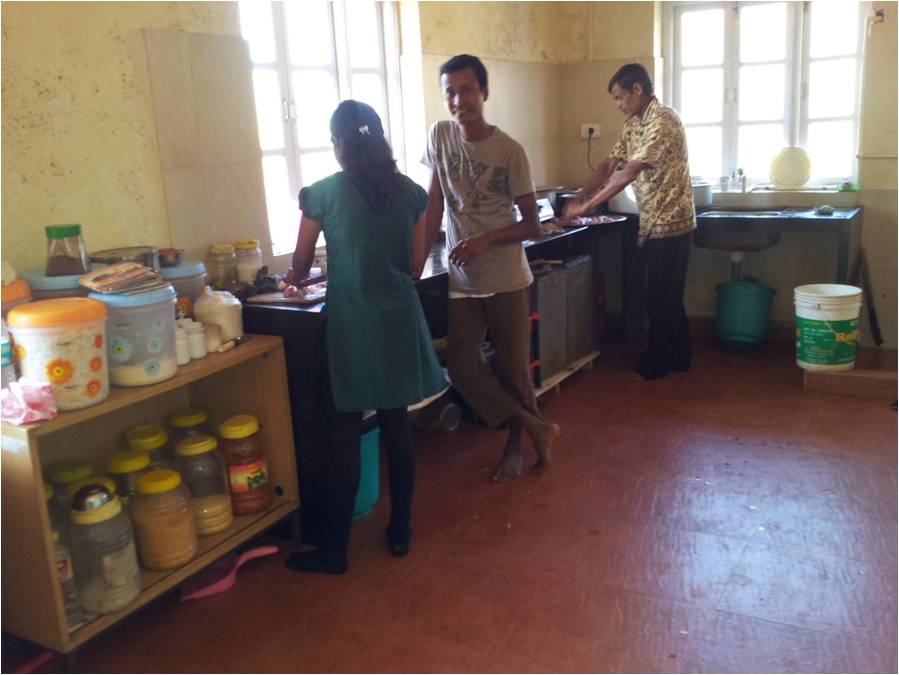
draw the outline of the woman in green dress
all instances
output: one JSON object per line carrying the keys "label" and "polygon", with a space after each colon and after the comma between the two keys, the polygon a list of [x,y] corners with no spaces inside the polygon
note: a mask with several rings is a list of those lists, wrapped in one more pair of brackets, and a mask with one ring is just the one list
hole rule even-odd
{"label": "woman in green dress", "polygon": [[409,550],[411,503],[414,480],[414,457],[406,408],[448,387],[435,355],[413,280],[420,274],[426,259],[423,213],[427,204],[427,192],[398,171],[379,117],[369,105],[351,100],[341,102],[331,117],[330,128],[335,155],[343,170],[300,190],[301,223],[291,271],[292,279],[303,279],[310,270],[319,233],[324,232],[328,255],[328,280],[326,302],[327,378],[323,406],[327,413],[328,456],[324,464],[326,502],[322,517],[323,540],[318,548],[288,555],[287,566],[294,570],[341,574],[347,570],[347,550],[355,497],[360,479],[360,446],[363,410],[375,410],[386,449],[391,499],[391,517],[385,533],[392,554],[404,556]]}

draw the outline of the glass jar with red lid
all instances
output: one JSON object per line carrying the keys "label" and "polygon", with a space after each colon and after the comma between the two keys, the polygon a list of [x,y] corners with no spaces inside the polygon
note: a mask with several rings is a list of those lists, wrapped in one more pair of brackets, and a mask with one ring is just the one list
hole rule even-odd
{"label": "glass jar with red lid", "polygon": [[274,496],[274,488],[268,468],[258,420],[254,415],[234,415],[221,423],[218,428],[220,440],[219,451],[225,459],[227,465],[228,479],[233,511],[235,515],[246,515],[259,513],[271,507]]}

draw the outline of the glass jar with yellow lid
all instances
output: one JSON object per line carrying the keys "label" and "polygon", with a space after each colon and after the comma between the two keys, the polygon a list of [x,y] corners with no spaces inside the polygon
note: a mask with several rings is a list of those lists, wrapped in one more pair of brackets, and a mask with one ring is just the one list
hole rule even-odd
{"label": "glass jar with yellow lid", "polygon": [[206,262],[207,281],[212,287],[220,290],[232,288],[236,281],[236,258],[234,246],[227,243],[221,243],[210,246]]}
{"label": "glass jar with yellow lid", "polygon": [[143,450],[126,450],[114,453],[108,458],[106,466],[116,484],[118,493],[123,502],[127,504],[136,491],[136,480],[147,471],[151,461],[149,453]]}
{"label": "glass jar with yellow lid", "polygon": [[114,481],[109,477],[98,475],[92,475],[88,477],[70,484],[66,486],[66,491],[70,501],[71,502],[79,490],[85,486],[94,485],[100,486],[107,490],[112,495],[117,495],[117,487]]}
{"label": "glass jar with yellow lid", "polygon": [[70,499],[65,488],[70,484],[93,475],[93,469],[90,462],[78,459],[66,459],[53,462],[46,470],[46,475],[54,490],[54,500],[61,514],[67,514],[70,503]]}
{"label": "glass jar with yellow lid", "polygon": [[215,437],[210,435],[196,435],[185,438],[175,445],[176,456],[175,467],[190,491],[192,508],[198,535],[203,536],[223,531],[231,525],[233,518],[227,478],[225,461],[217,451],[218,443]]}
{"label": "glass jar with yellow lid", "polygon": [[196,529],[190,503],[190,493],[178,472],[170,469],[160,469],[143,474],[137,480],[137,493],[130,502],[130,513],[135,529],[139,559],[144,566],[151,569],[164,570],[181,566],[194,557],[198,550]]}
{"label": "glass jar with yellow lid", "polygon": [[208,419],[208,415],[207,411],[197,408],[187,408],[185,409],[175,410],[168,415],[167,420],[170,431],[169,433],[172,446],[177,447],[178,442],[187,437],[197,435],[210,433],[206,425]]}
{"label": "glass jar with yellow lid", "polygon": [[258,419],[252,415],[244,414],[230,417],[220,424],[218,428],[220,439],[219,450],[227,463],[228,477],[234,515],[254,514],[264,511],[270,507],[274,499],[273,486],[266,461],[264,445],[262,441]]}
{"label": "glass jar with yellow lid", "polygon": [[129,449],[147,452],[150,457],[150,469],[172,467],[172,455],[167,432],[162,426],[153,424],[136,426],[126,433],[126,440]]}
{"label": "glass jar with yellow lid", "polygon": [[238,241],[234,243],[235,256],[236,278],[239,283],[247,283],[251,284],[255,281],[256,275],[259,270],[263,265],[263,257],[258,240],[251,239]]}

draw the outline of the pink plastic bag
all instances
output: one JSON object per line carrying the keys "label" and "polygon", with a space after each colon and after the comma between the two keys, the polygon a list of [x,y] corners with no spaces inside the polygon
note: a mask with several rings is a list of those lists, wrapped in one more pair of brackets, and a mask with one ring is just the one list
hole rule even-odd
{"label": "pink plastic bag", "polygon": [[8,388],[3,389],[0,393],[0,415],[3,421],[18,425],[28,424],[39,421],[53,419],[57,414],[56,403],[49,383],[29,378],[22,378],[15,382],[11,382]]}

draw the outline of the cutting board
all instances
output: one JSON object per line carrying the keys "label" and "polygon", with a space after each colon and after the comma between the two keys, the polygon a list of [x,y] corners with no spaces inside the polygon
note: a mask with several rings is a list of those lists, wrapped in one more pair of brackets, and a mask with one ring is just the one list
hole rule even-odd
{"label": "cutting board", "polygon": [[245,302],[250,303],[258,303],[262,304],[269,303],[284,303],[306,305],[316,304],[325,300],[326,292],[326,284],[321,284],[317,284],[301,289],[301,293],[292,297],[285,297],[282,291],[260,294],[246,298]]}

